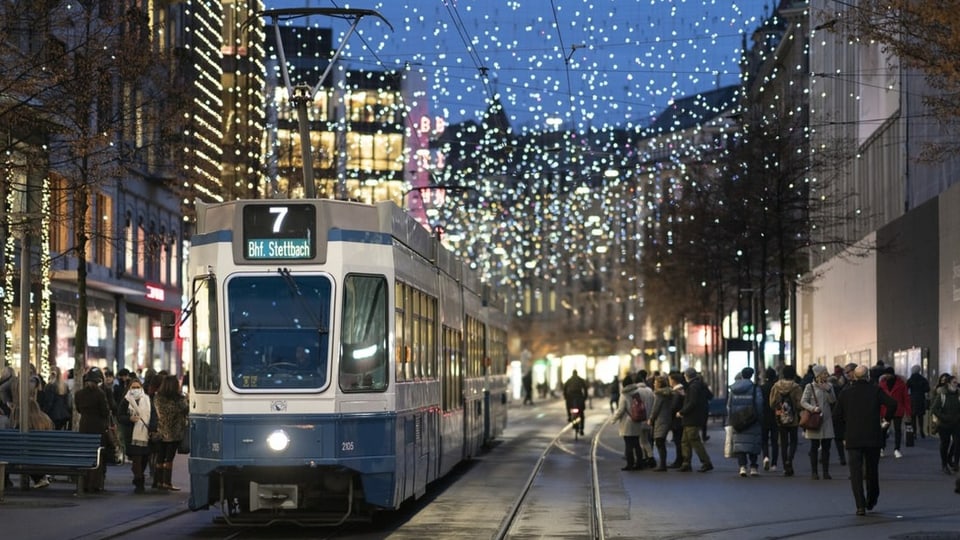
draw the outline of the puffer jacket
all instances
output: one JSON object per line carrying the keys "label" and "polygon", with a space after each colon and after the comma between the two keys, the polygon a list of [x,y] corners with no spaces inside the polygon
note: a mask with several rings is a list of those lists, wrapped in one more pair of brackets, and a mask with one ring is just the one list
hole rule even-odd
{"label": "puffer jacket", "polygon": [[732,434],[732,451],[736,453],[757,454],[761,453],[762,433],[762,421],[759,417],[762,413],[763,399],[760,387],[754,384],[750,379],[736,381],[730,388],[727,402],[728,418],[733,412],[751,405],[758,411],[758,421],[743,431],[738,432],[734,430]]}

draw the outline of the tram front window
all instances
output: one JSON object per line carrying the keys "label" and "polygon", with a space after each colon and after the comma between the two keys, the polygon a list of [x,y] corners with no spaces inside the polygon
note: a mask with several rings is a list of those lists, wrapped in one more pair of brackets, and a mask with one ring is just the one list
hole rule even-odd
{"label": "tram front window", "polygon": [[330,280],[323,276],[299,276],[282,270],[277,275],[233,277],[227,284],[227,308],[229,312],[230,356],[230,373],[232,386],[239,390],[257,390],[318,389],[326,387],[329,369],[329,322],[331,287]]}

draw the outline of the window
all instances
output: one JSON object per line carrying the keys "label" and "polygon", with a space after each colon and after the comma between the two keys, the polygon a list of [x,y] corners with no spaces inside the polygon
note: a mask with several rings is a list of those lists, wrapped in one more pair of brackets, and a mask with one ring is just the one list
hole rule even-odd
{"label": "window", "polygon": [[308,275],[278,272],[270,275],[240,276],[232,278],[227,285],[227,297],[230,381],[233,388],[241,391],[252,390],[317,390],[327,386],[329,367],[329,326],[332,286],[329,278],[322,275]]}
{"label": "window", "polygon": [[360,275],[352,274],[345,278],[341,321],[339,386],[343,392],[360,392],[383,391],[387,388],[388,362],[387,346],[388,326],[388,289],[386,279],[382,276]]}
{"label": "window", "polygon": [[197,392],[206,393],[217,393],[220,389],[220,370],[219,349],[217,338],[219,334],[217,318],[218,308],[217,292],[213,276],[198,277],[194,282],[194,295],[195,305],[192,318],[193,324],[193,338],[194,342],[192,374],[193,380],[192,389]]}
{"label": "window", "polygon": [[460,349],[462,336],[460,332],[444,325],[443,330],[442,352],[444,376],[442,403],[445,411],[454,410],[461,407],[463,390],[461,368],[462,354]]}

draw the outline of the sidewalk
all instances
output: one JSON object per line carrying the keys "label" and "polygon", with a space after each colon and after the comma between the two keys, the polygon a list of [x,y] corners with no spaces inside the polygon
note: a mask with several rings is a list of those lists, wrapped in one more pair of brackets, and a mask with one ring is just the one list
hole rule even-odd
{"label": "sidewalk", "polygon": [[188,511],[189,483],[186,455],[176,455],[172,482],[182,490],[175,492],[154,490],[148,487],[144,495],[134,495],[130,464],[108,466],[104,492],[74,496],[74,484],[65,477],[57,477],[47,488],[20,490],[20,475],[11,475],[14,486],[6,489],[4,501],[0,505],[0,528],[3,538],[15,540],[57,540],[95,538],[109,538],[131,528],[166,518],[174,514]]}

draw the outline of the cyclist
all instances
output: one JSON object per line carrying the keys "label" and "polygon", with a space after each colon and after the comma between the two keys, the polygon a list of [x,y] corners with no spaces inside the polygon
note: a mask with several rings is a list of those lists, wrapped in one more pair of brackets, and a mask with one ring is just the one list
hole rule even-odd
{"label": "cyclist", "polygon": [[586,381],[579,376],[577,370],[573,370],[571,377],[563,385],[564,396],[568,413],[568,422],[574,421],[570,413],[571,409],[578,408],[580,417],[579,432],[583,436],[585,419],[584,411],[588,394],[588,387]]}

